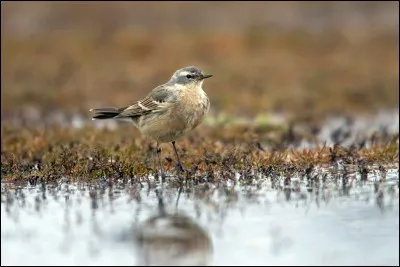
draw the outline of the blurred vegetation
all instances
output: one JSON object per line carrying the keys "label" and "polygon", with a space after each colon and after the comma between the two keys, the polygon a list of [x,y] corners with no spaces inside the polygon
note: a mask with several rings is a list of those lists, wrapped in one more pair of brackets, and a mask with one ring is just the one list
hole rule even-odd
{"label": "blurred vegetation", "polygon": [[94,106],[123,106],[143,97],[154,87],[167,81],[175,70],[187,65],[195,65],[215,75],[203,85],[212,102],[212,113],[217,114],[221,112],[245,116],[249,116],[272,111],[281,111],[292,115],[313,116],[335,112],[373,112],[378,109],[395,107],[399,105],[398,2],[335,3],[331,2],[317,3],[210,3],[166,3],[112,2],[93,3],[53,2],[17,3],[2,3],[2,111],[14,111],[26,106],[34,106],[44,112],[60,109],[68,113],[81,112],[87,114],[87,110]]}
{"label": "blurred vegetation", "polygon": [[[121,130],[117,132],[85,126],[81,128],[63,128],[59,125],[42,124],[37,121],[49,117],[81,115],[91,123],[88,111],[91,107],[112,106],[125,106],[145,96],[151,89],[167,81],[176,69],[194,64],[215,76],[203,85],[212,102],[210,115],[202,126],[178,144],[186,165],[206,172],[212,164],[242,168],[291,165],[295,168],[303,168],[316,163],[332,163],[332,148],[322,147],[310,151],[296,152],[283,150],[292,142],[286,126],[269,125],[267,113],[280,112],[289,116],[292,121],[313,120],[332,115],[368,113],[399,107],[399,10],[398,2],[243,2],[239,3],[217,2],[100,2],[84,2],[6,2],[1,4],[1,46],[2,175],[10,179],[70,175],[76,178],[97,178],[103,175],[122,177],[142,174],[157,169],[156,161],[147,153],[154,150],[152,143],[139,135],[132,125],[121,125]],[[391,163],[398,161],[398,134],[393,140],[382,142],[369,148],[353,147],[341,155],[355,165],[361,159],[368,162]],[[170,146],[166,146],[167,155],[163,155],[167,169],[174,167],[175,160]],[[245,117],[256,124],[247,125],[239,123]],[[270,145],[266,152],[259,142]],[[113,163],[114,156],[121,161]],[[13,122],[23,120],[20,125]]]}

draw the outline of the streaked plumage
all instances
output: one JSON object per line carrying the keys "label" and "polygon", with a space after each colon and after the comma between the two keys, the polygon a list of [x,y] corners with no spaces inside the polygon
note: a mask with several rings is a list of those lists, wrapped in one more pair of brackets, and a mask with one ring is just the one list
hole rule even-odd
{"label": "streaked plumage", "polygon": [[202,88],[202,84],[205,79],[213,76],[205,74],[198,68],[193,66],[189,66],[176,71],[168,82],[155,88],[144,98],[131,105],[120,108],[101,108],[91,109],[90,111],[94,112],[93,119],[131,119],[136,127],[145,135],[153,139],[159,143],[172,142],[175,150],[175,141],[198,126],[203,120],[209,110],[210,104],[208,97]]}

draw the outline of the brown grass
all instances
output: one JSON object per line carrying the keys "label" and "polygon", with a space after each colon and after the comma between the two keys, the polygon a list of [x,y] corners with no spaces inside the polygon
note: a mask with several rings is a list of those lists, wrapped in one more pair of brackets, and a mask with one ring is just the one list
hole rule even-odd
{"label": "brown grass", "polygon": [[[288,114],[291,122],[311,121],[337,113],[373,113],[378,110],[399,107],[398,3],[281,3],[156,3],[51,3],[39,2],[31,4],[9,2],[1,5],[2,19],[2,99],[2,179],[27,179],[38,176],[51,180],[66,175],[74,179],[94,179],[102,176],[117,177],[132,177],[154,172],[158,167],[151,154],[154,150],[154,144],[142,138],[131,125],[116,132],[86,126],[82,129],[64,128],[57,126],[40,127],[30,111],[24,115],[25,124],[18,127],[10,123],[14,117],[21,118],[24,108],[33,107],[39,111],[39,119],[50,115],[56,111],[69,115],[80,113],[89,118],[88,110],[93,107],[108,106],[124,106],[144,96],[154,87],[167,81],[175,70],[186,65],[196,65],[215,76],[203,85],[211,100],[211,116],[221,118],[221,114],[244,117],[254,121],[257,115],[277,111]],[[312,164],[331,164],[333,154],[354,163],[361,159],[371,162],[390,163],[398,161],[398,136],[386,144],[378,143],[372,148],[334,150],[324,147],[309,151],[296,152],[285,149],[294,140],[289,140],[287,129],[266,124],[238,125],[228,119],[223,127],[203,126],[178,143],[186,167],[193,171],[189,174],[223,171],[229,173],[230,168],[246,170],[252,168],[267,170],[272,168],[303,170]],[[176,167],[172,148],[168,145],[163,148],[164,165],[169,172]],[[39,171],[32,168],[38,163],[42,167]],[[353,19],[356,15],[362,23],[357,24]],[[265,150],[261,144],[270,144]]]}
{"label": "brown grass", "polygon": [[[13,180],[20,181],[40,177],[46,180],[55,181],[62,177],[66,177],[71,180],[85,181],[105,177],[116,179],[131,179],[157,173],[159,169],[154,142],[138,136],[130,125],[123,126],[117,131],[87,127],[80,129],[53,127],[45,130],[31,129],[23,129],[9,125],[2,125],[2,147],[1,162],[2,180]],[[338,145],[331,147],[320,146],[314,149],[297,150],[279,149],[264,149],[257,140],[258,134],[252,129],[247,129],[243,135],[243,129],[232,126],[226,132],[236,132],[238,138],[231,139],[230,134],[223,137],[218,129],[205,127],[200,132],[207,132],[206,138],[196,132],[181,140],[177,144],[184,166],[188,171],[185,176],[190,179],[196,179],[208,173],[215,175],[220,172],[228,174],[227,179],[235,172],[254,169],[259,170],[264,170],[270,167],[279,172],[293,171],[302,172],[308,167],[317,165],[329,167],[339,159],[343,160],[345,164],[358,165],[361,161],[369,166],[379,163],[386,166],[398,163],[399,158],[398,137],[393,137],[392,141],[386,144],[378,142],[370,148],[345,148]],[[162,157],[165,170],[170,173],[176,173],[176,159],[170,144],[164,144],[162,148]]]}

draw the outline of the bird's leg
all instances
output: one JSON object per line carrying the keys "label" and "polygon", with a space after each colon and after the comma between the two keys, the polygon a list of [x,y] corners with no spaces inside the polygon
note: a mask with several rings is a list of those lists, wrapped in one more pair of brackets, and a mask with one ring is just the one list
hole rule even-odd
{"label": "bird's leg", "polygon": [[157,143],[156,152],[157,152],[159,164],[160,164],[161,178],[161,184],[162,186],[165,181],[165,175],[163,166],[161,158],[161,149],[158,142]]}
{"label": "bird's leg", "polygon": [[175,141],[172,141],[172,144],[178,161],[178,167],[180,172],[185,172],[185,170],[180,160],[180,158],[175,145]]}

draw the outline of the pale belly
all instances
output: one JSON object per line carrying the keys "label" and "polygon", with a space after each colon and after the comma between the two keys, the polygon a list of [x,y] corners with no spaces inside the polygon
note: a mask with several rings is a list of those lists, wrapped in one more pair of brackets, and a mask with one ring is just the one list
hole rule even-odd
{"label": "pale belly", "polygon": [[187,89],[181,94],[179,101],[173,104],[166,109],[166,111],[158,113],[154,113],[141,117],[136,124],[141,132],[145,135],[161,143],[170,142],[174,141],[180,138],[190,131],[197,127],[203,120],[209,109],[209,101],[207,96],[204,91],[198,89],[198,88],[193,90]]}
{"label": "pale belly", "polygon": [[138,128],[144,136],[151,138],[160,143],[170,142],[175,141],[183,136],[188,132],[192,130],[198,126],[203,120],[207,111],[202,108],[194,108],[185,112],[179,111],[177,107],[175,110],[161,114],[152,114],[148,116],[140,118],[138,124]]}

